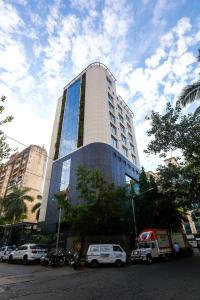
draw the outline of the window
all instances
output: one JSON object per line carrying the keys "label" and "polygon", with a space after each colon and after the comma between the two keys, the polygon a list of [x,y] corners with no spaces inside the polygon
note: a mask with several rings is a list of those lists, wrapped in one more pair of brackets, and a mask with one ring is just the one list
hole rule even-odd
{"label": "window", "polygon": [[135,148],[133,144],[131,142],[130,145],[130,150],[133,152],[135,152]]}
{"label": "window", "polygon": [[136,164],[136,158],[133,154],[131,155],[133,163]]}
{"label": "window", "polygon": [[114,124],[115,122],[115,117],[110,111],[110,119]]}
{"label": "window", "polygon": [[65,156],[69,153],[73,151],[77,148],[78,129],[79,111],[80,97],[81,83],[80,79],[79,79],[74,82],[74,83],[70,85],[67,91],[65,103],[63,122],[62,127],[60,143],[59,152],[59,158]]}
{"label": "window", "polygon": [[122,252],[122,251],[121,247],[117,246],[113,246],[113,251],[115,252],[119,252],[117,251],[121,252]]}
{"label": "window", "polygon": [[115,135],[116,135],[117,130],[115,126],[114,125],[110,123],[111,129],[111,133]]}
{"label": "window", "polygon": [[112,252],[111,247],[107,246],[100,246],[100,252],[105,252],[103,253],[107,252],[111,252],[111,250]]}
{"label": "window", "polygon": [[109,92],[108,94],[108,98],[111,103],[113,103],[113,98],[110,94]]}
{"label": "window", "polygon": [[131,131],[131,127],[128,123],[127,125],[128,129],[131,133],[132,129]]}
{"label": "window", "polygon": [[112,86],[112,82],[110,78],[107,76],[106,75],[106,79],[108,83]]}
{"label": "window", "polygon": [[109,108],[112,113],[114,113],[114,107],[109,101]]}
{"label": "window", "polygon": [[99,247],[93,246],[92,246],[90,250],[92,252],[99,252]]}
{"label": "window", "polygon": [[120,113],[121,115],[122,113],[122,109],[118,104],[118,109]]}
{"label": "window", "polygon": [[132,142],[133,141],[133,137],[132,134],[129,133],[129,138]]}
{"label": "window", "polygon": [[122,151],[125,156],[128,156],[128,152],[126,147],[122,146]]}
{"label": "window", "polygon": [[126,138],[122,133],[121,135],[122,141],[125,145],[126,143]]}
{"label": "window", "polygon": [[121,114],[119,112],[119,119],[122,123],[123,122],[123,118]]}
{"label": "window", "polygon": [[126,118],[129,123],[130,123],[130,119],[126,114]]}
{"label": "window", "polygon": [[125,133],[125,128],[120,122],[120,127],[122,132]]}
{"label": "window", "polygon": [[116,148],[117,148],[117,140],[112,136],[111,137],[112,146]]}
{"label": "window", "polygon": [[71,159],[67,159],[69,160],[64,161],[62,165],[61,181],[60,184],[60,191],[66,190],[69,184],[70,177],[70,173]]}

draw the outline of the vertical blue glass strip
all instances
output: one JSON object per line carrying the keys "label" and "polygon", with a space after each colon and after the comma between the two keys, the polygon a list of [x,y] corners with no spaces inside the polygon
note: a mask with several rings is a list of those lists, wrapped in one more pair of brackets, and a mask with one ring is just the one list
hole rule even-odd
{"label": "vertical blue glass strip", "polygon": [[59,152],[59,158],[64,156],[70,153],[76,149],[77,148],[78,128],[79,105],[80,99],[80,79],[79,79],[73,83],[68,89],[67,94],[65,107],[63,123],[61,135],[60,147]]}

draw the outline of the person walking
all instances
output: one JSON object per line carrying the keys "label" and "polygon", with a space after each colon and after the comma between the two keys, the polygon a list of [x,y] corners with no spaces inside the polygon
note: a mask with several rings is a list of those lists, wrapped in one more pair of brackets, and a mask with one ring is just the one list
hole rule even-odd
{"label": "person walking", "polygon": [[177,258],[180,254],[180,245],[176,242],[175,241],[173,247],[175,255]]}

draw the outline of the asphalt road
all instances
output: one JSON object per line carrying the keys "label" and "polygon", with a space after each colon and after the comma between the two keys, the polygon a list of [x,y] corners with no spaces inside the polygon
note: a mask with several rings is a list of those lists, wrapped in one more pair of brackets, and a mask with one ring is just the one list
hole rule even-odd
{"label": "asphalt road", "polygon": [[155,263],[150,266],[142,265],[133,265],[121,268],[107,267],[103,267],[96,269],[85,268],[76,272],[68,267],[53,269],[49,267],[16,265],[0,264],[0,300],[16,299],[21,300],[118,300],[116,299],[124,300],[179,300],[200,300],[200,255],[196,253],[193,257],[177,259],[170,262],[165,262]]}

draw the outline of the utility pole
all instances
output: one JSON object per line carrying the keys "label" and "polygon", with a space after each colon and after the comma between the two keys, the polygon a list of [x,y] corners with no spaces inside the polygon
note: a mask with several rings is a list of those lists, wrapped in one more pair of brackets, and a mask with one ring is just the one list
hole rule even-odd
{"label": "utility pole", "polygon": [[[134,199],[135,195],[134,184],[133,185],[130,181],[130,187],[131,201],[132,211],[134,223],[135,240],[136,242],[137,240],[137,225],[135,211],[135,203]],[[137,195],[140,196],[148,192],[153,190],[155,188],[151,188]]]}

